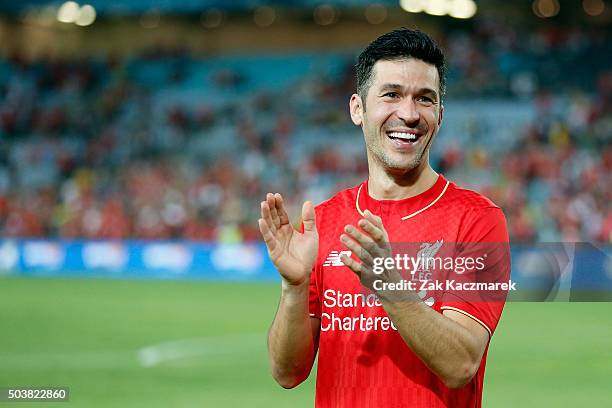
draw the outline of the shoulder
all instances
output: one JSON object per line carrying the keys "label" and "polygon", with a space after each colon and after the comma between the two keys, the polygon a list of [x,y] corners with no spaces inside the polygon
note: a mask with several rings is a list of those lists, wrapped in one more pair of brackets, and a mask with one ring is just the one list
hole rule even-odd
{"label": "shoulder", "polygon": [[478,212],[482,210],[486,212],[487,209],[496,209],[501,212],[500,207],[487,197],[476,191],[460,187],[453,182],[449,182],[447,194],[448,203],[457,206],[461,207],[466,211],[473,211]]}
{"label": "shoulder", "polygon": [[453,210],[461,212],[461,223],[462,227],[459,239],[463,242],[485,241],[496,242],[508,242],[507,223],[502,209],[491,200],[480,193],[472,190],[459,187],[453,183],[449,183],[449,187],[447,204],[453,206]]}

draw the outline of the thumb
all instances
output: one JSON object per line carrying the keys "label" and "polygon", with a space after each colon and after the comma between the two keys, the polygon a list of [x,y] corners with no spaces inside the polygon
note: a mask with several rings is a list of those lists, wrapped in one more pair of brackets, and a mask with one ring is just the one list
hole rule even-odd
{"label": "thumb", "polygon": [[315,232],[316,230],[315,212],[313,203],[311,201],[307,201],[303,204],[302,211],[302,220],[304,227],[304,232]]}

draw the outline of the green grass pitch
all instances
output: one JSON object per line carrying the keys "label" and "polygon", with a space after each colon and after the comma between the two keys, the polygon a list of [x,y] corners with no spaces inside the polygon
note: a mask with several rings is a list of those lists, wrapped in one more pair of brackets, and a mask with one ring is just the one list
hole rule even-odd
{"label": "green grass pitch", "polygon": [[[0,386],[70,386],[70,403],[54,403],[52,407],[289,407],[313,407],[314,375],[297,389],[287,391],[276,385],[269,375],[265,347],[265,335],[278,301],[279,284],[211,283],[205,282],[27,278],[8,277],[0,279]],[[483,407],[610,407],[612,368],[612,303],[508,303],[491,345],[487,367]],[[38,407],[51,405],[36,403],[0,403],[0,407]]]}

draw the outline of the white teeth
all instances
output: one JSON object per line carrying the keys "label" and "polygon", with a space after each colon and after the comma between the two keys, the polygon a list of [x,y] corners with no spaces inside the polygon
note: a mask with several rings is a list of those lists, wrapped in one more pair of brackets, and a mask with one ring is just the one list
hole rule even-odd
{"label": "white teeth", "polygon": [[389,136],[393,138],[397,138],[407,140],[416,140],[416,135],[411,133],[399,132],[391,132],[390,131]]}

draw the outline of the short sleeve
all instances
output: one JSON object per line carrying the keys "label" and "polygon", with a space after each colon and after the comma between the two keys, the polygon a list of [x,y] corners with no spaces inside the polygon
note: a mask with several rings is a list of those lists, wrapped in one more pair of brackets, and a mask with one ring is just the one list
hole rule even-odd
{"label": "short sleeve", "polygon": [[490,207],[471,211],[466,218],[464,226],[460,232],[455,255],[455,259],[471,260],[468,267],[458,268],[450,272],[446,279],[454,284],[448,285],[443,294],[440,310],[454,310],[470,317],[482,325],[488,332],[490,336],[494,333],[500,318],[508,292],[510,272],[510,254],[506,221],[503,212],[498,207]]}

